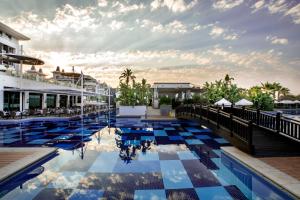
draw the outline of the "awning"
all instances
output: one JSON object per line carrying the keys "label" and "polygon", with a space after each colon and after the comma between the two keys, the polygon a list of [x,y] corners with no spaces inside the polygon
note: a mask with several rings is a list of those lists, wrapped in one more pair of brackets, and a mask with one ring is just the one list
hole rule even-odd
{"label": "awning", "polygon": [[[62,89],[35,89],[37,90],[31,89],[27,89],[9,88],[4,88],[4,91],[19,92],[23,92],[40,93],[55,94],[68,95],[77,96],[81,96],[81,92],[80,90]],[[107,95],[101,94],[93,92],[84,91],[83,94],[83,96],[109,96]]]}
{"label": "awning", "polygon": [[13,54],[9,53],[3,53],[5,54],[1,54],[7,58],[1,58],[7,60],[9,62],[20,64],[22,61],[22,64],[29,65],[43,65],[44,63],[44,61],[40,60],[40,59],[28,56],[22,55]]}

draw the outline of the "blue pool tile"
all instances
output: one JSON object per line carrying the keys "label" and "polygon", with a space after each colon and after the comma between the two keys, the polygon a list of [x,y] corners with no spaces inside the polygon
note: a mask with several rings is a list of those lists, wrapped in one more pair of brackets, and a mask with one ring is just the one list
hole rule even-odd
{"label": "blue pool tile", "polygon": [[146,151],[148,152],[142,153],[143,152],[139,153],[138,160],[142,161],[145,160],[159,160],[159,157],[158,152],[152,152]]}
{"label": "blue pool tile", "polygon": [[126,140],[124,144],[126,146],[130,146],[131,145],[136,146],[140,145],[140,140]]}
{"label": "blue pool tile", "polygon": [[197,194],[194,189],[190,188],[186,189],[170,189],[166,190],[166,193],[168,200],[199,200]]}
{"label": "blue pool tile", "polygon": [[97,172],[108,173],[112,173],[115,166],[119,157],[119,152],[102,152],[96,159],[88,171],[91,172]]}
{"label": "blue pool tile", "polygon": [[49,141],[51,141],[51,139],[35,139],[37,140],[33,140],[27,143],[28,144],[33,144],[40,145],[45,143]]}
{"label": "blue pool tile", "polygon": [[66,171],[68,172],[64,172],[57,174],[57,177],[49,184],[48,184],[47,188],[53,188],[68,189],[72,189],[77,187],[80,181],[84,176],[85,174],[84,172],[80,172]]}
{"label": "blue pool tile", "polygon": [[14,190],[10,192],[6,195],[3,197],[1,197],[1,200],[16,200],[14,199],[23,200],[34,199],[34,197],[44,188],[40,187],[36,187],[38,188],[28,189],[22,189]]}
{"label": "blue pool tile", "polygon": [[165,189],[170,189],[189,188],[193,188],[193,186],[180,160],[167,160],[169,161],[163,160],[165,161],[160,161],[162,177],[163,177],[163,181]]}
{"label": "blue pool tile", "polygon": [[165,190],[135,190],[134,196],[134,200],[166,200],[166,197]]}
{"label": "blue pool tile", "polygon": [[194,145],[203,144],[203,142],[201,140],[197,139],[188,139],[184,140],[186,141],[188,145]]}
{"label": "blue pool tile", "polygon": [[173,127],[167,127],[165,128],[163,129],[165,130],[177,130]]}
{"label": "blue pool tile", "polygon": [[187,160],[200,159],[198,155],[193,151],[179,151],[178,153],[177,151],[178,157],[179,155],[180,160]]}
{"label": "blue pool tile", "polygon": [[19,139],[3,139],[5,140],[0,140],[0,143],[7,144],[9,144],[19,141]]}
{"label": "blue pool tile", "polygon": [[211,137],[207,135],[196,135],[195,137],[201,140],[204,139],[211,139]]}
{"label": "blue pool tile", "polygon": [[185,127],[185,129],[189,132],[201,132],[201,130],[197,128],[193,127]]}
{"label": "blue pool tile", "polygon": [[228,144],[229,142],[223,138],[215,138],[214,140],[218,142],[220,144]]}
{"label": "blue pool tile", "polygon": [[114,173],[143,173],[156,172],[160,172],[160,165],[159,161],[145,161],[131,160],[131,162],[118,161],[115,166],[113,170]]}
{"label": "blue pool tile", "polygon": [[72,193],[68,199],[69,200],[79,200],[86,199],[93,200],[97,200],[102,199],[100,198],[104,196],[103,195],[104,191],[102,190],[83,189],[75,189]]}
{"label": "blue pool tile", "polygon": [[218,199],[227,200],[231,200],[233,199],[227,191],[223,186],[218,186],[214,187],[205,187],[197,188],[195,189],[197,194],[200,199],[209,200],[214,200]]}
{"label": "blue pool tile", "polygon": [[168,136],[165,130],[155,130],[153,131],[155,136]]}
{"label": "blue pool tile", "polygon": [[194,135],[190,132],[180,132],[178,133],[182,136],[192,136]]}
{"label": "blue pool tile", "polygon": [[141,136],[141,140],[144,141],[151,141],[155,140],[155,136]]}
{"label": "blue pool tile", "polygon": [[169,136],[169,139],[173,141],[182,140],[184,140],[184,138],[180,136]]}

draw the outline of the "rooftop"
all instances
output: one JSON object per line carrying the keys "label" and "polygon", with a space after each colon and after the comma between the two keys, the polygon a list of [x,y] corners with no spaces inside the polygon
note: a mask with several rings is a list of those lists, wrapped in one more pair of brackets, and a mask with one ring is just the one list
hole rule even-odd
{"label": "rooftop", "polygon": [[15,38],[19,40],[30,40],[30,38],[18,32],[12,28],[6,25],[1,22],[0,23],[0,30],[8,34],[9,34]]}

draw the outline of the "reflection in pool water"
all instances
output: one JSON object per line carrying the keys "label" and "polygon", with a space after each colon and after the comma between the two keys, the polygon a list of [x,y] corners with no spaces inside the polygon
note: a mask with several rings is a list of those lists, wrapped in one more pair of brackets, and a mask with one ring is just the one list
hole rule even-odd
{"label": "reflection in pool water", "polygon": [[[84,125],[84,130],[97,130],[88,137],[92,140],[80,143],[80,148],[61,149],[57,150],[59,155],[42,164],[45,171],[30,179],[24,179],[20,187],[16,185],[8,188],[8,184],[1,186],[2,199],[96,199],[100,198],[115,199],[248,199],[290,199],[292,198],[256,175],[242,165],[221,152],[220,147],[230,145],[227,141],[211,132],[208,128],[200,126],[196,121],[160,121],[144,122],[138,119],[115,118],[110,120],[110,126],[100,127],[101,119],[96,124],[94,120],[86,119]],[[71,122],[57,127],[61,133],[78,131],[77,123]],[[45,136],[50,132],[47,127]]]}

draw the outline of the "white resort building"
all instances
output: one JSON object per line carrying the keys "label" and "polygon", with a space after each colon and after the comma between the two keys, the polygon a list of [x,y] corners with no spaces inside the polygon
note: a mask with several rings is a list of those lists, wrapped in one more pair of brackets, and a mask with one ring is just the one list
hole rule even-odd
{"label": "white resort building", "polygon": [[[22,47],[18,42],[30,40],[28,37],[20,33],[0,22],[0,104],[0,111],[6,110],[9,111],[22,111],[32,109],[63,108],[73,107],[77,105],[80,105],[82,92],[81,81],[81,73],[76,73],[73,68],[73,72],[65,72],[58,67],[53,73],[53,77],[48,79],[43,72],[42,67],[37,68],[35,64],[43,65],[43,61],[30,57],[22,55],[23,53]],[[94,106],[101,99],[100,96],[107,95],[107,88],[103,88],[104,84],[100,84],[96,79],[88,75],[83,75],[83,93],[85,105],[91,102]],[[31,69],[25,72],[22,72],[22,64],[28,64],[32,65]]]}

